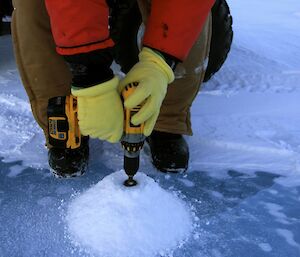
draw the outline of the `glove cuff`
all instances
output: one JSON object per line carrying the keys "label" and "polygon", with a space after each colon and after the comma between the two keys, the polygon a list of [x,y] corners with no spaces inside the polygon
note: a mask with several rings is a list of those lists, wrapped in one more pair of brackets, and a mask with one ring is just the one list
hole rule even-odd
{"label": "glove cuff", "polygon": [[114,78],[110,80],[94,86],[88,88],[80,89],[73,88],[72,87],[71,92],[73,96],[86,97],[91,97],[106,94],[106,93],[117,89],[119,82],[119,80],[117,76],[114,77]]}
{"label": "glove cuff", "polygon": [[154,62],[159,67],[161,71],[163,71],[167,78],[169,84],[174,81],[175,78],[173,70],[171,68],[160,55],[154,52],[154,51],[147,47],[143,47],[142,50],[139,55],[139,60],[142,61],[147,61]]}

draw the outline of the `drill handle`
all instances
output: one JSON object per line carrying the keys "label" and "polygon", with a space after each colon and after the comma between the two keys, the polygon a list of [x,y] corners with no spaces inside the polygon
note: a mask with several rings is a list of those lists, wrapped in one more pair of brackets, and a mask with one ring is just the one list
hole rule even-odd
{"label": "drill handle", "polygon": [[[137,125],[132,124],[131,121],[132,116],[139,112],[142,106],[142,104],[141,104],[132,109],[129,109],[125,108],[124,127],[124,134],[127,135],[134,135],[132,134],[139,135],[143,135],[144,127],[144,123]],[[127,85],[122,92],[122,96],[124,101],[135,91],[138,84],[139,83],[135,82]]]}

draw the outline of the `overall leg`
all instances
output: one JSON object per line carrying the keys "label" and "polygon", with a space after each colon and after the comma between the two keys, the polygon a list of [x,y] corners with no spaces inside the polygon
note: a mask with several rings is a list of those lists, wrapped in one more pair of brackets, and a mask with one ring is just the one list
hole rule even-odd
{"label": "overall leg", "polygon": [[17,64],[22,81],[29,98],[33,114],[36,120],[45,133],[46,139],[48,134],[47,123],[47,111],[48,99],[52,97],[70,95],[70,87],[71,75],[62,57],[57,54],[55,50],[55,46],[52,35],[48,15],[45,8],[44,1],[36,0],[13,0],[14,9],[12,23],[12,31],[14,50]]}
{"label": "overall leg", "polygon": [[[114,43],[110,37],[108,22],[109,20],[109,8],[106,0],[79,0],[75,2],[71,0],[45,0],[47,11],[49,15],[52,34],[54,39],[56,51],[64,60],[67,64],[70,70],[72,79],[70,84],[72,88],[71,92],[77,99],[78,119],[81,135],[96,138],[113,142],[118,141],[122,135],[123,129],[123,109],[120,96],[117,91],[118,81],[110,67],[113,60],[112,49]],[[77,175],[76,168],[81,174],[86,166],[85,155],[80,157],[80,150],[70,148],[62,149],[57,146],[50,149],[49,165],[61,176],[70,176]]]}
{"label": "overall leg", "polygon": [[[40,126],[44,131],[48,147],[50,147],[48,154],[50,166],[54,174],[60,176],[73,176],[78,174],[82,174],[85,170],[88,157],[88,147],[87,140],[83,141],[81,147],[73,151],[66,149],[58,149],[49,145],[48,140],[48,125],[47,114],[48,100],[53,97],[70,95],[71,73],[62,56],[56,53],[55,45],[50,26],[49,17],[43,1],[35,0],[29,0],[25,1],[19,0],[13,2],[15,9],[13,13],[12,27],[12,31],[14,50],[17,64],[22,81],[29,98],[34,117]],[[63,175],[59,173],[57,167],[62,167],[66,168]]]}
{"label": "overall leg", "polygon": [[204,77],[206,68],[208,61],[208,56],[210,41],[210,16],[207,20],[200,36],[190,52],[187,59],[176,67],[175,74],[176,78],[174,82],[168,86],[167,94],[161,107],[159,116],[152,134],[148,139],[152,155],[153,163],[160,171],[169,171],[173,172],[184,171],[188,168],[189,156],[189,148],[187,143],[182,135],[192,135],[190,108],[199,90]]}
{"label": "overall leg", "polygon": [[[209,15],[203,28],[202,31],[190,52],[186,60],[178,65],[175,71],[175,81],[168,86],[167,94],[160,109],[160,113],[153,132],[147,139],[151,152],[153,164],[158,170],[166,172],[170,171],[173,172],[183,171],[188,168],[189,154],[188,146],[182,135],[192,135],[190,108],[199,90],[204,77],[207,64],[211,37],[211,16]],[[143,22],[146,23],[149,12],[151,8],[151,2],[148,0],[139,0],[138,2],[143,18]]]}
{"label": "overall leg", "polygon": [[[211,37],[211,27],[212,25],[211,16],[209,15],[198,39],[191,50],[187,58],[183,63],[179,63],[175,71],[175,81],[168,86],[168,90],[160,111],[160,114],[156,123],[155,130],[177,134],[181,134],[192,135],[190,116],[190,108],[199,90],[204,77],[207,64]],[[146,25],[151,6],[151,0],[138,0],[138,3],[143,21]]]}
{"label": "overall leg", "polygon": [[198,39],[194,45],[187,58],[183,63],[179,63],[175,71],[175,76],[176,78],[174,82],[168,86],[167,94],[162,105],[158,119],[155,128],[155,130],[177,134],[181,134],[192,135],[191,119],[190,114],[190,110],[192,103],[196,96],[200,88],[203,81],[208,61],[208,57],[211,37],[211,17],[209,16]]}

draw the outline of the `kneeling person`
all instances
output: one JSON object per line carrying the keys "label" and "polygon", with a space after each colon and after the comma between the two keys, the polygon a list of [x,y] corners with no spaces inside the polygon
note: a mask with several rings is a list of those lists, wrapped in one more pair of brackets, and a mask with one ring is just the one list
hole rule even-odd
{"label": "kneeling person", "polygon": [[[168,1],[151,1],[151,8],[147,1],[139,1],[144,22],[146,26],[142,49],[139,54],[139,60],[120,82],[110,67],[113,60],[114,43],[111,38],[108,24],[109,8],[105,0],[91,1],[80,1],[75,5],[70,1],[46,1],[46,7],[38,0],[16,1],[13,22],[13,34],[16,57],[22,80],[30,100],[34,116],[48,137],[47,116],[47,105],[50,98],[72,94],[77,97],[79,126],[83,135],[115,143],[121,139],[123,131],[123,104],[120,93],[128,83],[139,82],[138,89],[124,102],[125,108],[132,108],[142,103],[144,107],[131,119],[133,124],[146,123],[144,132],[151,150],[154,165],[161,171],[175,171],[188,169],[189,148],[182,135],[191,135],[190,107],[198,91],[205,73],[205,60],[208,55],[210,36],[210,19],[208,15],[214,1],[210,0],[198,2],[190,0],[184,3],[180,0]],[[61,176],[71,176],[82,173],[86,170],[88,157],[88,139],[84,137],[81,146],[77,149],[59,149],[50,145],[48,140],[50,166]],[[29,28],[34,37],[27,37]]]}

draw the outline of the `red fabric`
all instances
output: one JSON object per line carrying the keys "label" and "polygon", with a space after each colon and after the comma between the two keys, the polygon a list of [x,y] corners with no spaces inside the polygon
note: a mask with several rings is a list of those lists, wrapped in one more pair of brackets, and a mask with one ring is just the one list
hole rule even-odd
{"label": "red fabric", "polygon": [[143,42],[147,46],[151,47],[176,57],[180,60],[184,60],[187,56],[190,50],[197,39],[201,31],[207,17],[215,1],[213,0],[156,0],[151,0],[151,13],[148,20]]}
{"label": "red fabric", "polygon": [[57,52],[64,55],[68,55],[87,52],[98,49],[101,49],[113,46],[113,42],[109,37],[108,20],[109,10],[105,0],[45,0],[47,9],[50,19],[52,32],[57,48]]}
{"label": "red fabric", "polygon": [[81,53],[85,53],[93,51],[100,49],[104,49],[115,46],[114,45],[114,41],[113,43],[112,39],[107,39],[109,40],[102,41],[99,43],[94,43],[89,45],[85,45],[76,47],[66,48],[58,47],[57,45],[56,49],[57,53],[61,55],[72,55]]}
{"label": "red fabric", "polygon": [[[108,20],[109,10],[105,0],[45,0],[50,19],[52,31],[57,47],[57,53],[64,55],[69,55],[101,49],[113,46],[113,41],[109,38]],[[152,0],[151,10],[144,38],[144,44],[151,47],[169,54],[181,60],[185,59],[201,31],[207,16],[215,0]]]}

